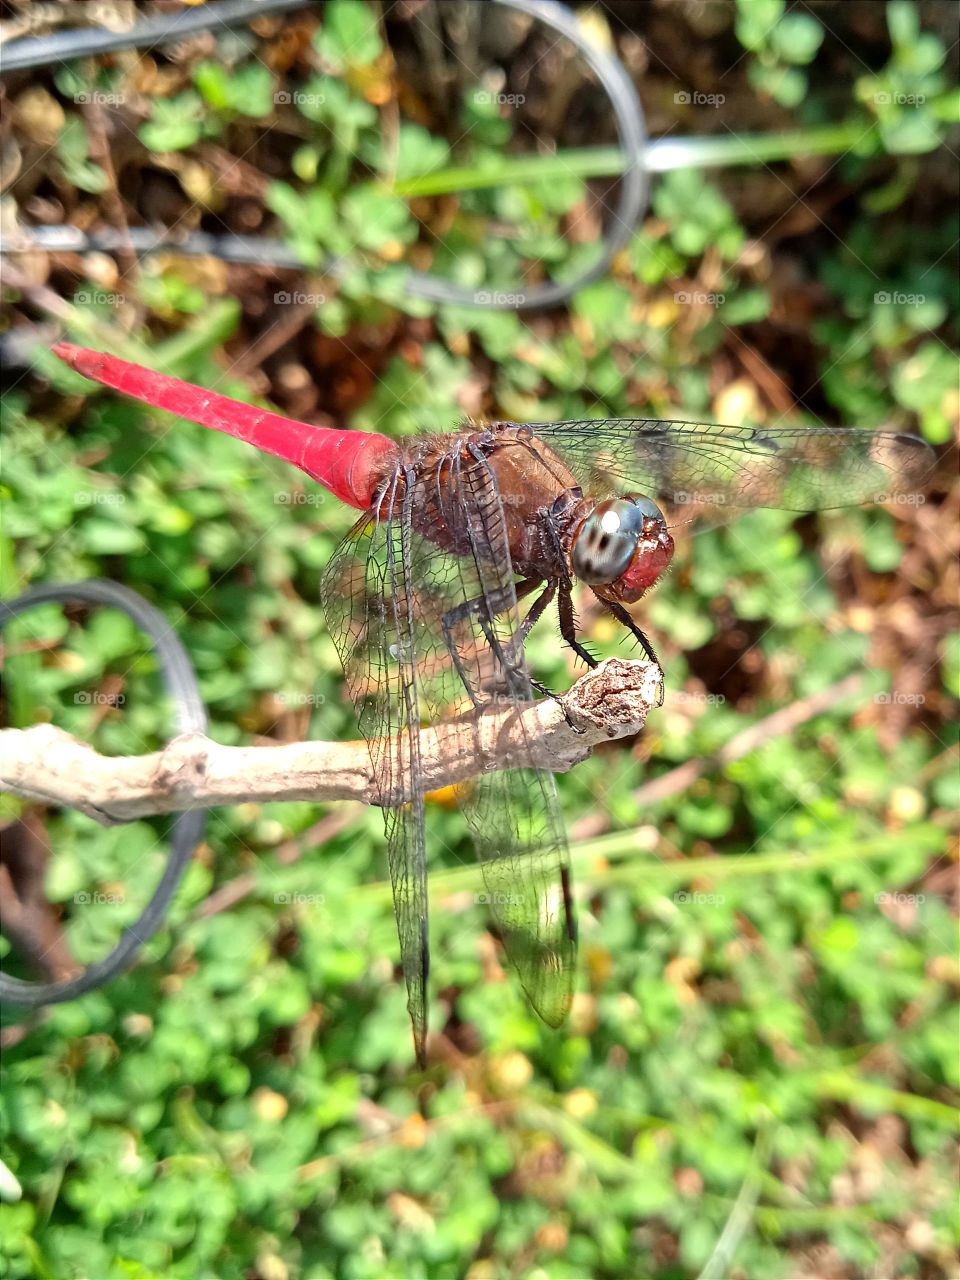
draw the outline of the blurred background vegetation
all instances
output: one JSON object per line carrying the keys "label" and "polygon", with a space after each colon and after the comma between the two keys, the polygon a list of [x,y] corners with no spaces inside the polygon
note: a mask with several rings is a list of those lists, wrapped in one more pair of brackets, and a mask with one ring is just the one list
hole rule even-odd
{"label": "blurred background vegetation", "polygon": [[[317,578],[351,515],[287,468],[236,442],[106,394],[59,365],[47,348],[64,336],[310,421],[407,434],[482,416],[526,419],[640,414],[757,423],[788,421],[917,429],[948,455],[927,502],[809,516],[763,510],[707,527],[679,517],[676,570],[638,612],[666,667],[668,698],[640,738],[611,745],[558,781],[573,846],[581,929],[581,988],[568,1026],[541,1027],[500,964],[464,829],[441,795],[432,807],[432,1063],[415,1072],[378,811],[303,803],[216,810],[166,925],[129,973],[78,1002],[5,1016],[3,1157],[24,1190],[2,1208],[5,1277],[411,1278],[885,1278],[955,1276],[957,1099],[957,488],[948,450],[957,428],[955,7],[949,3],[611,2],[579,14],[594,39],[618,53],[639,88],[652,136],[711,135],[728,163],[653,176],[651,206],[607,276],[552,313],[436,306],[408,295],[409,271],[429,270],[473,289],[517,293],[544,276],[569,279],[590,263],[617,185],[616,137],[604,91],[563,40],[494,6],[333,1],[155,48],[70,61],[6,77],[2,159],[6,237],[68,224],[89,232],[153,226],[284,239],[306,265],[299,271],[164,253],[41,251],[22,239],[3,270],[3,592],[100,576],[133,586],[165,613],[190,653],[218,742],[238,744],[356,736],[317,603]],[[143,636],[117,612],[44,606],[4,634],[6,724],[52,721],[109,754],[155,750],[171,732],[170,710]],[[149,898],[165,859],[165,820],[106,830],[76,813],[28,810],[6,797],[5,822],[27,821],[59,930],[49,970],[101,956]],[[557,689],[577,674],[550,624],[539,626],[528,648],[536,674]],[[59,16],[118,24],[175,7],[117,2]],[[624,652],[615,628],[581,601],[581,617],[599,653]],[[9,34],[32,34],[40,6],[3,5]],[[5,969],[37,977],[5,942]]]}

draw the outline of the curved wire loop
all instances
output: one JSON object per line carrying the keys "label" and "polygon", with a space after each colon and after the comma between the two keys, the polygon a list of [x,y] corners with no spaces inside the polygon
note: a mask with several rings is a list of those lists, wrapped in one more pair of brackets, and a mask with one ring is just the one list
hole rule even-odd
{"label": "curved wire loop", "polygon": [[[40,604],[78,600],[116,608],[132,619],[150,638],[160,665],[163,682],[175,706],[176,733],[207,733],[208,720],[192,666],[184,648],[164,615],[131,589],[106,580],[94,579],[76,584],[35,586],[12,601],[0,601],[0,630],[15,617]],[[171,828],[169,857],[161,880],[137,921],[126,929],[113,951],[70,980],[49,983],[23,980],[0,972],[0,1000],[31,1008],[71,1000],[106,983],[127,967],[139,950],[159,928],[205,827],[206,813],[201,809],[175,815]]]}

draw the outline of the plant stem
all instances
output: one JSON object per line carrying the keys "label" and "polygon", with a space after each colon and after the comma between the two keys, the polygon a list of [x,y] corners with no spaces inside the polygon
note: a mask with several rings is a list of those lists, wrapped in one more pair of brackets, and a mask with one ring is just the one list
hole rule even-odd
{"label": "plant stem", "polygon": [[[647,142],[643,158],[648,172],[657,173],[682,168],[761,164],[792,159],[801,155],[836,155],[855,146],[869,129],[861,118],[840,124],[774,134],[744,135],[733,134],[705,137],[665,137]],[[549,181],[559,177],[617,177],[624,169],[624,154],[616,147],[569,149],[550,155],[498,156],[486,164],[450,168],[396,182],[392,190],[402,197],[429,196],[494,187],[511,183],[526,184]]]}

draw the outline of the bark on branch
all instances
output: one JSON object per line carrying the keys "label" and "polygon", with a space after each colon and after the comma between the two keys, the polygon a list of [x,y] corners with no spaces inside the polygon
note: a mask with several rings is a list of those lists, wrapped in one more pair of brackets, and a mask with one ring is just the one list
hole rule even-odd
{"label": "bark on branch", "polygon": [[[348,799],[375,802],[370,754],[366,742],[312,742],[253,747],[224,747],[199,734],[176,737],[160,752],[134,757],[105,757],[57,727],[43,723],[24,730],[0,730],[0,789],[27,799],[78,810],[108,826],[150,815],[247,802]],[[579,679],[558,702],[548,698],[524,707],[519,714],[512,707],[496,706],[421,730],[420,751],[428,790],[468,780],[488,771],[528,764],[527,741],[538,743],[540,766],[562,773],[587,756],[599,742],[635,734],[643,728],[648,711],[662,702],[662,674],[655,664],[611,658]],[[387,803],[402,804],[410,797],[400,794],[383,797]]]}

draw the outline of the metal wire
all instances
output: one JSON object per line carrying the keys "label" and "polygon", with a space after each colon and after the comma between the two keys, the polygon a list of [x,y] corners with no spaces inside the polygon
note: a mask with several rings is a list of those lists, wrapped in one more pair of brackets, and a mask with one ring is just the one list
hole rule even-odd
{"label": "metal wire", "polygon": [[[166,689],[174,703],[176,732],[207,734],[207,715],[188,656],[164,615],[131,589],[106,580],[96,579],[70,585],[43,585],[32,588],[14,600],[0,602],[0,631],[11,619],[42,603],[79,600],[112,607],[124,612],[151,638]],[[138,951],[160,927],[181,879],[205,827],[206,811],[195,810],[175,815],[171,829],[169,858],[160,882],[136,923],[127,929],[114,949],[103,959],[87,967],[81,975],[66,981],[50,983],[25,981],[0,972],[0,1000],[32,1008],[73,999],[106,983],[127,967]]]}
{"label": "metal wire", "polygon": [[210,0],[201,7],[145,20],[125,31],[112,31],[101,27],[61,30],[47,35],[11,41],[0,48],[0,74],[33,68],[86,56],[92,56],[124,49],[172,43],[198,31],[239,25],[265,13],[303,8],[311,0]]}
{"label": "metal wire", "polygon": [[[405,290],[410,297],[480,309],[526,311],[559,306],[585,285],[604,275],[613,258],[629,241],[646,205],[649,185],[645,163],[646,133],[643,111],[633,84],[618,58],[594,45],[569,8],[554,0],[494,0],[534,18],[570,40],[597,76],[610,102],[624,159],[620,193],[602,239],[599,256],[592,266],[570,281],[521,287],[512,292],[464,287],[432,273],[412,272],[405,278]],[[0,62],[0,72],[122,48],[167,42],[191,31],[243,22],[263,11],[304,7],[300,0],[225,0],[165,19],[146,21],[123,33],[81,30],[9,44]],[[174,245],[152,228],[131,228],[122,241],[141,253],[172,249],[188,255],[212,254],[226,261],[295,268],[304,265],[283,242],[249,237],[206,236],[196,232]],[[36,226],[27,233],[35,247],[63,247],[72,228]],[[81,236],[74,246],[112,252],[120,242],[115,230]],[[350,272],[349,262],[331,257],[322,270],[338,278]],[[4,251],[16,252],[15,236]]]}

